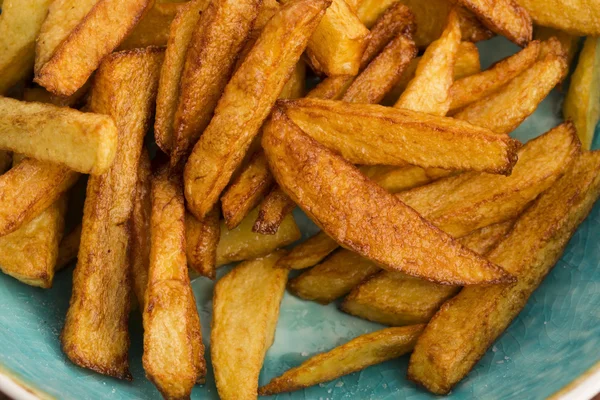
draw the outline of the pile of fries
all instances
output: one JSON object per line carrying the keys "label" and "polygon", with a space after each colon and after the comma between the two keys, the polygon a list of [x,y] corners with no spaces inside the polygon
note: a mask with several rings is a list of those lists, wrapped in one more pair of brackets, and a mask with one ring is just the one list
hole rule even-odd
{"label": "pile of fries", "polygon": [[[589,151],[600,112],[600,7],[598,1],[494,0],[193,0],[177,2],[153,0],[4,0],[0,17],[0,241],[0,269],[26,284],[49,289],[56,272],[76,259],[70,305],[60,339],[65,353],[74,364],[109,376],[130,380],[128,316],[137,309],[143,314],[144,339],[143,365],[147,376],[167,400],[188,398],[194,385],[205,382],[207,364],[190,274],[215,280],[220,266],[243,260],[215,283],[210,348],[218,395],[223,399],[250,399],[318,384],[411,352],[408,377],[435,394],[447,394],[468,372],[523,308],[532,293],[560,257],[569,240],[600,194],[600,152]],[[389,326],[313,357],[258,389],[258,378],[267,350],[272,345],[285,287],[296,296],[326,304],[339,299],[344,312]],[[509,136],[568,75],[581,35],[586,37],[564,104],[565,122],[524,145]],[[476,42],[501,34],[523,49],[481,72]],[[81,224],[64,229],[72,188],[89,174]],[[323,230],[287,251],[301,236],[291,211],[298,206]],[[319,83],[307,91],[306,81]]]}

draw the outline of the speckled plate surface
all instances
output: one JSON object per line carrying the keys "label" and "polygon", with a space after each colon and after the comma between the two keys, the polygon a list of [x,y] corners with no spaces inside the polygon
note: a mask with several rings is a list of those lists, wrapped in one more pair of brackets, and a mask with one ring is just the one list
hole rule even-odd
{"label": "speckled plate surface", "polygon": [[[543,398],[551,395],[578,378],[600,361],[600,204],[597,204],[588,218],[574,236],[563,257],[532,297],[526,308],[463,382],[458,385],[449,397],[459,399]],[[67,399],[119,399],[160,398],[159,393],[145,377],[141,364],[142,348],[141,316],[134,312],[131,322],[131,366],[134,382],[122,382],[73,366],[61,352],[58,338],[70,299],[72,267],[58,274],[51,290],[32,288],[0,273],[0,379],[0,388],[7,385],[7,375],[29,387],[37,396]],[[283,300],[274,344],[267,354],[260,381],[264,384],[290,367],[295,366],[315,353],[330,349],[361,334],[380,329],[380,325],[363,321],[340,312],[335,304],[324,307],[286,294]],[[272,397],[279,399],[423,399],[436,398],[405,379],[408,357],[403,357],[303,391]],[[559,123],[562,94],[557,89],[513,135],[524,141],[537,136]],[[200,277],[193,284],[207,346],[211,315],[212,283]],[[480,45],[483,67],[516,51],[515,47],[500,37]],[[210,370],[206,385],[196,387],[191,396],[195,399],[218,399]],[[317,229],[301,212],[296,211],[296,218],[306,238]],[[587,380],[586,386],[592,390],[600,391],[600,380]]]}

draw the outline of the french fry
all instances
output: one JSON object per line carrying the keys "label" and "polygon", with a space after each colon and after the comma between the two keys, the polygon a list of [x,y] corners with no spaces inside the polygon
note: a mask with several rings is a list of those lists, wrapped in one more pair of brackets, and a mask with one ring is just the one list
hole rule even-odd
{"label": "french fry", "polygon": [[23,91],[23,95],[22,99],[27,102],[50,103],[59,106],[64,107],[79,108],[82,104],[88,92],[90,85],[87,83],[83,86],[72,95],[67,97],[59,96],[53,94],[45,89],[40,87],[26,88]]}
{"label": "french fry", "polygon": [[152,2],[151,0],[55,0],[50,7],[48,15],[42,25],[36,46],[35,77],[34,81],[53,93],[64,96],[70,96],[83,86],[92,73],[97,69],[104,58],[119,46],[143,15]]}
{"label": "french fry", "polygon": [[[446,284],[464,284],[501,282],[513,279],[499,268],[461,246],[445,233],[429,224],[412,209],[361,174],[355,167],[305,134],[279,110],[274,110],[272,117],[272,123],[265,131],[262,142],[271,169],[277,181],[291,198],[327,233],[343,246],[377,262],[387,269],[401,271],[411,275]],[[385,242],[379,239],[386,236]]]}
{"label": "french fry", "polygon": [[536,26],[534,30],[534,39],[548,43],[550,38],[555,37],[560,43],[564,51],[567,55],[567,65],[571,66],[575,56],[579,48],[580,37],[569,33],[552,28],[539,26]]}
{"label": "french fry", "polygon": [[296,204],[276,185],[260,204],[257,218],[251,231],[265,235],[272,235],[277,232],[281,224],[288,215],[296,208]]}
{"label": "french fry", "polygon": [[186,237],[186,253],[188,262],[188,266],[196,272],[213,280],[216,278],[216,268],[217,248],[220,237],[220,225],[219,221],[220,213],[218,207],[215,206],[203,220],[199,221],[192,215],[187,213],[185,217]]}
{"label": "french fry", "polygon": [[281,7],[277,0],[264,0],[258,3],[258,13],[247,36],[245,43],[236,58],[237,58],[234,70],[236,70],[242,63],[256,42],[256,41],[269,20],[278,12]]}
{"label": "french fry", "polygon": [[534,22],[538,25],[551,27],[580,36],[596,36],[600,35],[600,11],[596,1],[576,0],[565,1],[555,0],[517,0],[520,5],[530,14]]}
{"label": "french fry", "polygon": [[408,163],[425,167],[438,167],[448,169],[483,171],[495,173],[509,174],[516,160],[516,151],[520,146],[520,142],[505,136],[495,134],[489,130],[449,118],[435,116],[413,111],[366,104],[349,104],[344,102],[313,99],[301,99],[297,100],[281,100],[277,103],[289,119],[308,135],[326,147],[340,153],[348,161],[354,164],[383,165],[404,165]]}
{"label": "french fry", "polygon": [[[386,325],[395,326],[400,326],[418,323],[427,323],[444,302],[458,293],[461,287],[441,285],[408,276],[398,272],[382,271],[353,289],[351,293],[345,298],[341,307],[343,311],[361,318]],[[485,255],[512,227],[515,221],[508,222],[492,225],[460,239],[461,244],[480,254]]]}
{"label": "french fry", "polygon": [[35,42],[52,0],[7,0],[2,6],[2,12],[0,18],[0,52],[2,56],[0,63],[0,95],[4,94],[17,83],[26,79],[33,69],[35,54]]}
{"label": "french fry", "polygon": [[373,27],[379,17],[385,13],[389,9],[395,6],[400,3],[396,0],[362,0],[355,11],[360,21],[369,29]]}
{"label": "french fry", "polygon": [[206,371],[200,321],[188,275],[185,252],[184,199],[181,179],[179,175],[170,175],[168,169],[163,166],[152,178],[151,200],[152,204],[151,221],[151,239],[150,260],[143,315],[144,335],[144,349],[142,361],[147,377],[154,383],[165,399],[180,399],[189,398],[192,388],[198,382],[203,384]]}
{"label": "french fry", "polygon": [[176,167],[183,161],[211,120],[219,99],[234,69],[236,58],[246,39],[258,14],[260,4],[260,0],[216,0],[211,2],[203,12],[192,35],[186,56],[184,67],[181,76],[178,103],[174,118],[173,133],[173,143],[171,151],[171,166]]}
{"label": "french fry", "polygon": [[454,68],[461,39],[461,35],[457,11],[453,10],[449,13],[446,27],[440,38],[429,46],[420,60],[414,77],[410,82],[394,107],[423,112],[434,115],[445,116],[449,110],[451,101],[450,90],[453,83]]}
{"label": "french fry", "polygon": [[178,12],[170,26],[169,35],[165,57],[161,71],[156,107],[156,114],[154,127],[156,143],[166,154],[170,153],[173,140],[173,125],[178,102],[180,95],[180,80],[183,72],[188,46],[206,4],[206,0],[190,0]]}
{"label": "french fry", "polygon": [[397,193],[427,184],[436,179],[435,177],[429,174],[427,169],[411,165],[402,167],[375,165],[377,166],[364,166],[360,168],[361,172],[390,193]]}
{"label": "french fry", "polygon": [[505,330],[524,307],[528,299],[563,253],[565,247],[579,224],[584,220],[600,193],[600,152],[584,152],[565,175],[546,192],[519,218],[511,232],[488,256],[494,262],[502,266],[519,278],[515,284],[464,288],[456,297],[444,304],[431,321],[417,342],[409,364],[408,377],[436,394],[445,394],[466,375],[500,334]]}
{"label": "french fry", "polygon": [[[283,6],[277,14],[267,23],[255,45],[229,82],[217,107],[213,118],[192,151],[184,170],[185,192],[188,208],[197,218],[202,219],[217,201],[220,194],[230,180],[231,176],[240,164],[249,146],[257,134],[298,61],[311,35],[330,4],[330,0],[293,0]],[[281,37],[288,38],[282,42]]]}
{"label": "french fry", "polygon": [[287,254],[280,258],[276,266],[280,268],[295,269],[297,270],[312,267],[321,261],[331,253],[338,248],[337,242],[331,238],[325,233],[321,231],[320,232],[296,246]]}
{"label": "french fry", "polygon": [[353,372],[359,371],[369,366],[399,357],[411,351],[424,328],[424,325],[416,325],[407,327],[384,329],[357,337],[350,341],[327,352],[315,355],[298,366],[287,371],[259,389],[259,395],[270,395],[297,390],[335,379]]}
{"label": "french fry", "polygon": [[139,49],[115,53],[106,58],[96,73],[89,102],[90,111],[108,114],[114,118],[119,132],[119,144],[115,162],[106,173],[89,177],[88,181],[77,266],[73,273],[73,292],[61,338],[63,351],[72,362],[100,373],[123,379],[130,379],[127,354],[129,345],[128,322],[131,286],[128,252],[129,238],[129,222],[133,207],[133,200],[138,174],[138,166],[143,144],[143,140],[149,125],[156,94],[159,74],[164,52],[157,48],[150,47],[143,50]]}
{"label": "french fry", "polygon": [[540,49],[540,41],[532,41],[525,49],[497,63],[489,69],[478,74],[469,76],[455,82],[450,90],[451,102],[450,110],[456,110],[481,99],[491,94],[510,82],[510,81],[529,68],[537,61]]}
{"label": "french fry", "polygon": [[155,3],[147,12],[122,43],[119,47],[120,50],[126,50],[136,48],[142,48],[150,46],[166,46],[169,38],[170,26],[176,15],[184,6],[184,3]]}
{"label": "french fry", "polygon": [[501,89],[487,97],[471,104],[456,114],[454,118],[467,121],[472,124],[486,128],[500,134],[508,134],[518,127],[528,116],[532,114],[541,102],[549,93],[564,77],[568,67],[565,55],[548,54],[545,58],[539,61],[511,81]]}
{"label": "french fry", "polygon": [[581,140],[584,149],[590,149],[593,141],[596,127],[600,118],[600,39],[588,36],[585,43],[579,59],[577,67],[572,77],[570,87],[564,103],[563,112],[566,118],[571,119],[575,125],[578,134]]}
{"label": "french fry", "polygon": [[56,271],[62,270],[66,267],[73,261],[77,258],[80,243],[81,231],[81,225],[79,224],[63,237],[59,244],[57,260],[56,261]]}
{"label": "french fry", "polygon": [[213,313],[211,329],[211,355],[217,389],[220,398],[224,400],[237,399],[251,399],[257,397],[259,372],[263,364],[265,353],[272,344],[279,314],[280,303],[284,293],[288,271],[273,266],[284,251],[279,251],[261,259],[242,263],[218,281],[214,288],[213,301]]}

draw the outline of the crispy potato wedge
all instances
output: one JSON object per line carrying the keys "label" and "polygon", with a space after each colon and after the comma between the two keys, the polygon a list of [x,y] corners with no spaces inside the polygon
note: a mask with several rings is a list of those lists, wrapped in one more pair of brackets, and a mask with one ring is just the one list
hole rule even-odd
{"label": "crispy potato wedge", "polygon": [[35,67],[35,82],[57,95],[70,96],[83,86],[93,72],[97,69],[104,58],[117,48],[142,17],[151,4],[152,0],[103,0],[95,1],[55,0],[50,7],[48,15],[43,24],[37,41]]}
{"label": "crispy potato wedge", "polygon": [[321,231],[294,247],[289,253],[280,258],[276,265],[278,268],[297,269],[297,270],[312,267],[321,261],[331,253],[338,248],[338,243],[325,233]]}
{"label": "crispy potato wedge", "polygon": [[53,94],[45,89],[40,87],[24,88],[22,99],[27,102],[50,103],[57,106],[75,108],[80,108],[83,104],[90,85],[86,83],[85,85],[72,95],[67,97],[59,96]]}
{"label": "crispy potato wedge", "polygon": [[180,399],[189,398],[193,386],[198,382],[204,383],[206,367],[200,322],[194,296],[188,275],[185,252],[184,201],[182,182],[180,175],[170,175],[166,165],[153,176],[151,187],[151,239],[150,260],[143,315],[144,337],[143,366],[147,376],[151,380],[166,399]]}
{"label": "crispy potato wedge", "polygon": [[259,375],[267,349],[272,345],[279,313],[280,303],[284,293],[288,271],[273,266],[285,251],[279,251],[261,259],[242,263],[218,281],[214,288],[213,301],[213,313],[211,329],[211,354],[217,388],[219,396],[222,400],[239,399],[251,399],[257,397]]}
{"label": "crispy potato wedge", "polygon": [[131,379],[128,369],[128,349],[129,345],[128,322],[131,289],[130,270],[128,252],[130,235],[129,226],[138,174],[138,167],[145,135],[150,124],[164,52],[157,48],[150,47],[146,49],[130,50],[112,54],[105,59],[96,74],[89,101],[89,107],[91,111],[109,115],[114,118],[119,132],[119,143],[115,162],[106,173],[89,177],[87,188],[78,261],[73,274],[73,292],[61,338],[63,350],[70,360],[76,364],[113,377]]}
{"label": "crispy potato wedge", "polygon": [[58,271],[63,269],[71,264],[77,257],[78,252],[80,243],[81,233],[81,224],[79,224],[63,237],[59,244],[58,253],[56,261],[56,266],[55,270]]}
{"label": "crispy potato wedge", "polygon": [[428,170],[420,167],[410,165],[402,167],[376,165],[374,166],[364,166],[360,168],[361,172],[390,193],[397,193],[427,184],[435,179],[428,174]]}
{"label": "crispy potato wedge", "polygon": [[480,21],[493,31],[506,37],[521,47],[525,47],[532,38],[533,29],[531,18],[526,10],[522,7],[514,0],[458,0],[457,3],[463,6],[477,16]]}
{"label": "crispy potato wedge", "polygon": [[[411,275],[446,284],[465,284],[501,282],[513,279],[496,266],[460,245],[442,231],[431,225],[412,209],[361,174],[355,167],[305,134],[279,110],[274,110],[272,118],[273,123],[265,131],[262,143],[272,171],[278,183],[286,192],[322,229],[343,246],[375,261],[392,270],[399,270]],[[436,261],[426,265],[425,260]],[[436,255],[429,255],[433,250]]]}
{"label": "crispy potato wedge", "polygon": [[126,38],[119,47],[120,50],[126,50],[136,48],[142,48],[150,46],[166,46],[169,38],[170,26],[176,15],[184,6],[184,3],[155,3],[144,15],[143,17]]}
{"label": "crispy potato wedge", "polygon": [[451,101],[450,90],[454,80],[454,68],[461,39],[461,35],[457,10],[452,10],[448,16],[446,27],[440,38],[432,43],[427,49],[419,62],[414,77],[409,83],[394,107],[423,112],[434,115],[445,116],[449,110]]}
{"label": "crispy potato wedge", "polygon": [[373,27],[377,20],[381,16],[389,9],[395,6],[400,3],[396,0],[364,0],[359,3],[358,8],[354,10],[360,21],[369,29]]}
{"label": "crispy potato wedge", "polygon": [[156,113],[154,126],[156,143],[166,154],[170,153],[173,140],[173,126],[180,93],[180,80],[183,72],[188,46],[202,13],[206,6],[206,0],[190,0],[178,12],[170,26],[169,35],[165,57],[161,72],[156,105]]}
{"label": "crispy potato wedge", "polygon": [[296,204],[282,191],[276,184],[275,186],[262,202],[259,207],[259,211],[255,222],[251,231],[265,235],[271,235],[275,234],[286,217],[296,208]]}
{"label": "crispy potato wedge", "polygon": [[185,218],[186,232],[186,253],[189,267],[199,274],[207,277],[213,280],[216,278],[216,270],[217,248],[220,237],[220,223],[219,219],[220,215],[219,209],[216,205],[202,221],[197,220],[192,214],[187,213]]}
{"label": "crispy potato wedge", "polygon": [[173,125],[173,142],[171,152],[171,167],[177,167],[184,160],[211,120],[219,99],[233,72],[237,56],[247,37],[258,14],[260,4],[260,0],[215,0],[210,3],[201,16],[192,35],[187,52],[184,66],[181,76],[179,97]]}
{"label": "crispy potato wedge", "polygon": [[561,256],[566,245],[578,226],[586,217],[600,193],[600,152],[584,152],[565,175],[536,201],[518,220],[510,234],[491,251],[488,257],[518,277],[518,282],[510,285],[485,286],[464,288],[456,297],[444,304],[431,321],[417,343],[411,358],[408,373],[409,378],[437,394],[445,394],[468,373],[489,347],[525,306],[529,297]]}
{"label": "crispy potato wedge", "polygon": [[517,0],[520,5],[529,13],[534,22],[538,25],[551,27],[580,36],[596,36],[600,35],[600,4],[595,0],[590,1],[584,0],[571,0],[567,1],[557,0]]}
{"label": "crispy potato wedge", "polygon": [[540,50],[540,42],[536,40],[529,43],[527,47],[521,51],[497,63],[489,69],[478,74],[469,76],[455,82],[450,90],[451,102],[450,110],[456,110],[481,99],[493,93],[504,86],[516,77],[529,68],[537,61]]}
{"label": "crispy potato wedge", "polygon": [[229,230],[222,220],[220,230],[220,237],[217,248],[216,266],[221,266],[233,262],[253,259],[267,255],[277,249],[288,245],[300,239],[301,235],[293,217],[291,214],[286,215],[274,234],[265,235],[253,232],[252,227],[258,213],[258,208],[249,213],[235,229]]}
{"label": "crispy potato wedge", "polygon": [[47,13],[52,0],[8,0],[0,6],[2,10],[0,18],[0,53],[2,57],[0,61],[0,95],[4,94],[12,87],[29,76],[33,69],[35,54],[35,42]]}
{"label": "crispy potato wedge", "polygon": [[408,163],[425,167],[437,167],[449,169],[483,171],[495,173],[509,174],[516,160],[516,152],[521,145],[518,141],[469,124],[449,118],[435,116],[413,111],[366,104],[349,104],[344,102],[313,99],[301,99],[297,100],[281,100],[277,103],[289,119],[308,135],[326,147],[340,153],[348,161],[354,164],[380,165],[404,165]]}
{"label": "crispy potato wedge", "polygon": [[562,55],[549,54],[545,58],[539,61],[511,81],[501,89],[491,95],[471,104],[456,114],[454,118],[470,122],[475,125],[489,129],[500,134],[508,134],[518,127],[525,119],[535,111],[539,104],[564,77],[567,70],[566,57]]}
{"label": "crispy potato wedge", "polygon": [[572,77],[568,93],[565,100],[563,110],[565,117],[572,120],[575,126],[584,149],[590,149],[593,141],[596,127],[600,118],[600,39],[588,36],[585,43],[579,59],[577,67]]}
{"label": "crispy potato wedge", "polygon": [[[454,286],[441,285],[408,276],[398,272],[382,271],[356,287],[352,291],[344,300],[341,307],[343,311],[361,318],[391,326],[400,326],[418,323],[427,323],[443,303],[460,291],[460,287]],[[461,244],[480,254],[485,255],[512,227],[515,221],[508,222],[492,225],[460,239]]]}
{"label": "crispy potato wedge", "polygon": [[284,392],[294,391],[321,383],[330,381],[353,372],[359,371],[369,366],[399,357],[411,351],[425,326],[420,325],[398,328],[389,328],[362,335],[327,352],[315,355],[298,366],[287,371],[259,389],[259,395],[271,395]]}
{"label": "crispy potato wedge", "polygon": [[567,55],[567,63],[570,67],[579,48],[580,37],[557,29],[546,27],[536,26],[534,30],[534,39],[547,43],[551,37],[555,37],[560,43],[564,51]]}
{"label": "crispy potato wedge", "polygon": [[[260,130],[272,107],[292,73],[309,39],[325,12],[331,0],[292,0],[282,7],[278,13],[267,23],[255,45],[227,85],[211,122],[195,146],[189,158],[184,171],[185,191],[188,208],[198,219],[202,219],[217,201],[219,196],[240,164],[249,146]],[[282,42],[281,37],[288,38]]]}

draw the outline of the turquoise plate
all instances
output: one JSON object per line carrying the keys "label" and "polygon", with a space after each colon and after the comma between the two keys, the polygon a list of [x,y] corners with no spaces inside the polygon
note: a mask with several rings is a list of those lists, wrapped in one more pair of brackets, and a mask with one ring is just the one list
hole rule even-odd
{"label": "turquoise plate", "polygon": [[[600,362],[600,202],[572,239],[562,259],[531,298],[526,308],[463,382],[458,385],[449,397],[458,399],[485,398],[544,398],[558,391]],[[159,393],[145,377],[141,364],[142,348],[141,317],[135,312],[131,322],[131,368],[135,380],[131,383],[116,380],[76,367],[68,361],[61,351],[58,336],[63,324],[71,292],[71,268],[59,273],[51,290],[43,290],[26,286],[7,276],[0,274],[0,378],[0,387],[23,398],[28,396],[26,392],[16,390],[8,381],[17,381],[37,395],[68,399],[115,399],[160,398]],[[330,349],[361,334],[380,329],[380,325],[367,322],[340,312],[335,304],[325,306],[303,301],[287,294],[283,300],[274,344],[267,354],[260,381],[261,385],[315,353]],[[335,381],[290,394],[273,397],[279,399],[426,399],[434,397],[406,380],[407,357],[403,357],[344,377]],[[525,141],[542,133],[558,124],[563,94],[556,90],[516,132],[515,136]],[[201,277],[192,282],[202,323],[204,339],[208,343],[211,313],[212,283]],[[500,37],[481,45],[483,67],[516,51],[516,47]],[[193,399],[218,399],[210,370],[206,385],[195,387]],[[317,230],[302,213],[297,212],[296,217],[306,238]],[[600,379],[592,376],[583,384],[589,396],[600,390]]]}

